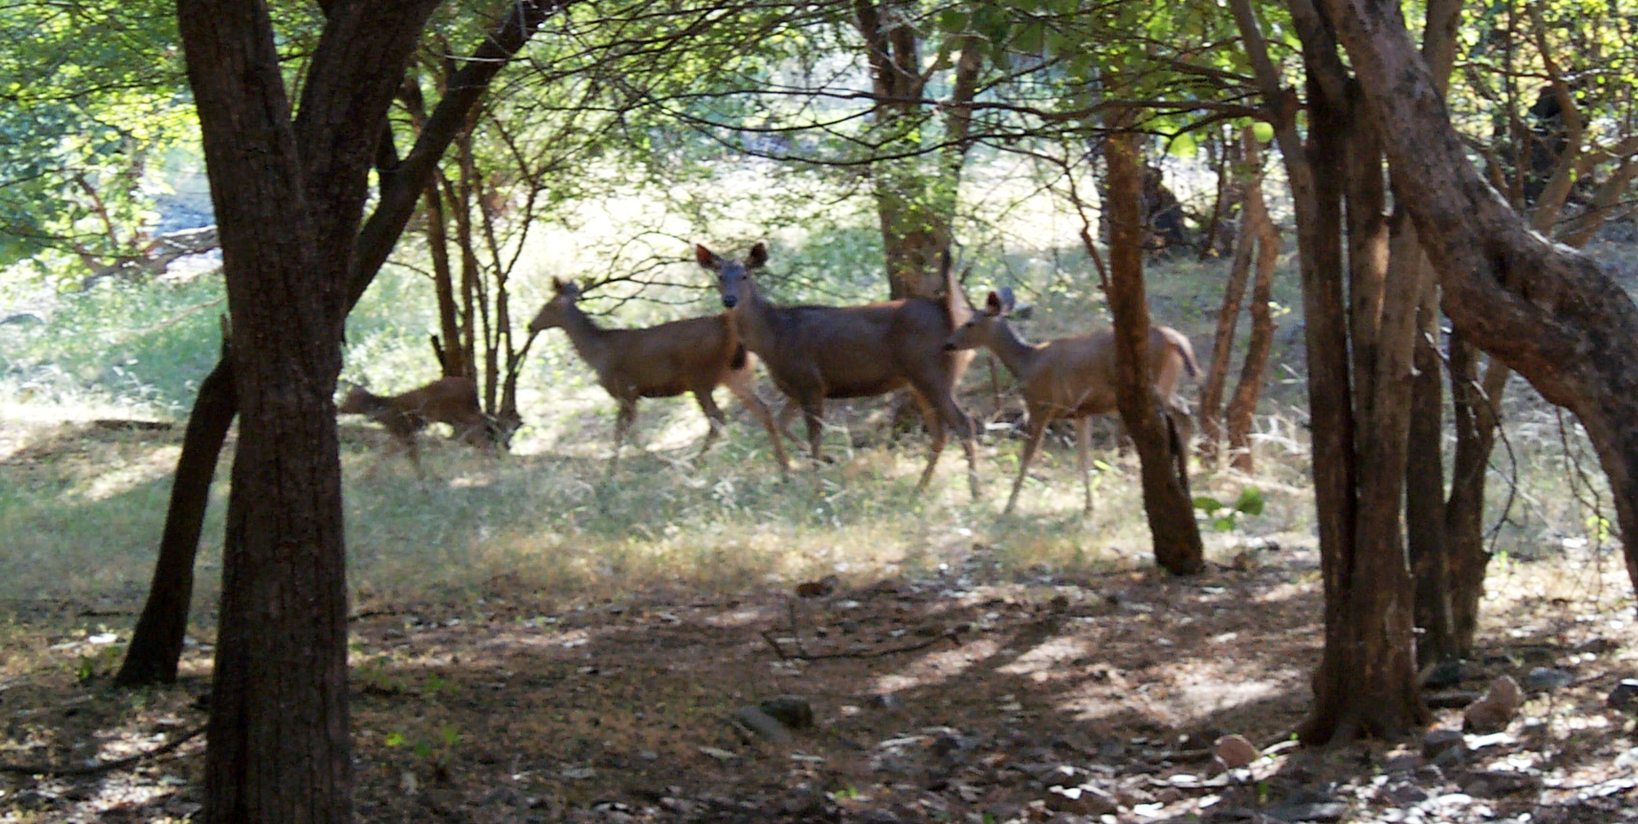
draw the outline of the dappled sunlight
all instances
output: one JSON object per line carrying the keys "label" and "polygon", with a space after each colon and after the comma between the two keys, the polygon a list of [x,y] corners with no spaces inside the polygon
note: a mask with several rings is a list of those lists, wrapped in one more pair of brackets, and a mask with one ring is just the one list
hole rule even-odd
{"label": "dappled sunlight", "polygon": [[1010,663],[997,669],[1003,674],[1022,676],[1041,683],[1054,678],[1063,678],[1069,676],[1063,664],[1084,656],[1093,648],[1087,639],[1070,636],[1058,636],[1042,642],[1018,656]]}
{"label": "dappled sunlight", "polygon": [[1002,652],[1002,644],[994,639],[984,638],[961,644],[956,648],[923,654],[898,671],[878,676],[872,683],[872,689],[878,693],[893,693],[914,688],[923,688],[936,686],[966,674],[972,667]]}

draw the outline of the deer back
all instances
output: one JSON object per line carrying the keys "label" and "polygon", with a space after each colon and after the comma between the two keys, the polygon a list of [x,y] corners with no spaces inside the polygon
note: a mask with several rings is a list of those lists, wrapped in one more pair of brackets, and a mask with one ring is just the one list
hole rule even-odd
{"label": "deer back", "polygon": [[717,385],[730,370],[745,367],[744,355],[728,317],[724,314],[679,320],[641,329],[607,330],[610,354],[606,365],[598,371],[600,380],[613,395],[631,397],[668,397],[699,389],[707,390]]}

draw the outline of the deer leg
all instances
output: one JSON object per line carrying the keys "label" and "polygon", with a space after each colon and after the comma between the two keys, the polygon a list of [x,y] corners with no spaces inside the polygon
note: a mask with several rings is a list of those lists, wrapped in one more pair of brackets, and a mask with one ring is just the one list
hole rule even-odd
{"label": "deer leg", "polygon": [[1091,516],[1094,507],[1090,471],[1089,443],[1091,420],[1090,416],[1083,416],[1075,419],[1077,458],[1078,467],[1083,480],[1084,500],[1084,511],[1086,515]]}
{"label": "deer leg", "polygon": [[821,444],[824,425],[822,416],[823,406],[823,397],[801,399],[800,402],[804,414],[811,453],[814,460],[821,463],[834,463],[833,459],[822,453]]}
{"label": "deer leg", "polygon": [[966,456],[970,491],[974,501],[981,499],[981,493],[976,466],[976,424],[952,398],[947,403],[947,416],[951,416],[951,425],[957,429]]}
{"label": "deer leg", "polygon": [[[751,376],[748,370],[736,373],[731,371],[724,381],[728,388],[765,428],[770,438],[775,458],[779,465],[782,477],[788,477],[789,463],[779,432],[780,428],[795,441],[787,426],[782,424],[777,427],[769,408],[755,392],[751,384]],[[793,408],[788,405],[784,411],[789,411]]]}
{"label": "deer leg", "polygon": [[403,450],[407,451],[408,457],[419,479],[425,479],[425,473],[420,458],[418,438],[412,433],[399,441]]}
{"label": "deer leg", "polygon": [[947,433],[943,422],[944,410],[935,410],[923,393],[913,389],[912,394],[921,410],[925,424],[930,433],[930,450],[927,464],[916,486],[916,491],[919,492],[925,488],[930,481],[947,440]]}
{"label": "deer leg", "polygon": [[704,443],[698,455],[702,457],[708,452],[725,427],[725,416],[715,402],[710,388],[694,388],[693,393],[699,406],[709,421],[709,429]]}
{"label": "deer leg", "polygon": [[780,432],[794,443],[801,444],[802,440],[791,430],[790,425],[801,410],[801,404],[787,396],[777,417],[777,425]]}
{"label": "deer leg", "polygon": [[1027,440],[1021,457],[1019,471],[1007,503],[1002,514],[1012,514],[1031,462],[1043,438],[1050,419],[1044,410],[1030,409],[1027,426]]}
{"label": "deer leg", "polygon": [[635,418],[636,408],[635,400],[620,399],[614,435],[614,451],[609,464],[608,474],[612,476],[617,466],[623,442]]}

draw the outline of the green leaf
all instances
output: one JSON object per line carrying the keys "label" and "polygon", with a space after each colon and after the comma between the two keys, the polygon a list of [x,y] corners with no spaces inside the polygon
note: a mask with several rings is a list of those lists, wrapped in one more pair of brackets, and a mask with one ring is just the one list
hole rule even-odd
{"label": "green leaf", "polygon": [[1250,515],[1261,515],[1264,510],[1264,499],[1260,490],[1256,487],[1246,487],[1242,491],[1234,506],[1234,510]]}
{"label": "green leaf", "polygon": [[384,739],[384,744],[390,748],[395,748],[400,746],[404,743],[404,739],[403,735],[397,732],[389,732]]}
{"label": "green leaf", "polygon": [[1221,532],[1232,531],[1235,527],[1235,521],[1234,516],[1230,515],[1217,518],[1213,524],[1214,530]]}
{"label": "green leaf", "polygon": [[1274,130],[1273,125],[1264,121],[1258,121],[1252,124],[1253,133],[1258,141],[1266,143],[1274,140]]}
{"label": "green leaf", "polygon": [[1191,132],[1181,132],[1174,137],[1167,146],[1167,152],[1174,156],[1185,158],[1194,158],[1198,153],[1198,143]]}
{"label": "green leaf", "polygon": [[1203,511],[1209,515],[1219,510],[1224,508],[1224,504],[1217,500],[1209,496],[1198,496],[1193,499],[1193,504],[1195,508]]}

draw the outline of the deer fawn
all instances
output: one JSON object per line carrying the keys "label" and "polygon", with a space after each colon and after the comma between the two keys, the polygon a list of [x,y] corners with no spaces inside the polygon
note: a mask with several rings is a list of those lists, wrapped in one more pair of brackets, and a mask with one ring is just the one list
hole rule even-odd
{"label": "deer fawn", "polygon": [[532,334],[551,328],[563,328],[580,357],[597,373],[599,383],[618,403],[614,454],[608,467],[611,475],[617,464],[622,443],[635,418],[637,400],[646,397],[672,397],[690,391],[711,425],[700,455],[710,449],[726,421],[711,394],[717,385],[726,385],[767,429],[782,475],[788,471],[788,460],[769,409],[753,390],[753,360],[740,343],[726,314],[686,319],[640,329],[600,329],[577,305],[580,287],[554,278],[554,297],[546,303],[528,327]]}
{"label": "deer fawn", "polygon": [[946,442],[946,428],[953,428],[962,440],[973,498],[978,496],[973,423],[955,401],[952,390],[972,358],[972,353],[944,351],[943,340],[973,312],[951,274],[947,255],[943,265],[947,293],[941,301],[918,297],[859,306],[774,306],[761,297],[749,273],[764,266],[769,255],[764,244],[755,244],[744,262],[722,259],[702,245],[695,246],[698,265],[717,274],[723,302],[747,348],[762,359],[777,387],[803,409],[813,459],[826,461],[821,451],[822,417],[824,399],[877,396],[906,386],[912,390],[932,436],[930,457],[915,489],[926,488]]}
{"label": "deer fawn", "polygon": [[456,438],[487,451],[497,443],[499,434],[494,420],[482,412],[475,383],[465,377],[444,377],[412,391],[392,396],[376,395],[359,386],[351,387],[337,408],[338,414],[361,414],[380,424],[390,433],[400,450],[406,450],[418,476],[424,477],[416,435],[430,423],[447,423],[454,429]]}
{"label": "deer fawn", "polygon": [[[1075,420],[1078,464],[1083,478],[1086,512],[1092,509],[1088,438],[1091,417],[1116,410],[1114,330],[1106,329],[1086,335],[1052,340],[1036,346],[1026,342],[1014,331],[1006,319],[1015,306],[1012,291],[1006,288],[989,294],[982,310],[949,336],[945,346],[952,351],[988,347],[1020,382],[1028,413],[1027,438],[1018,475],[1004,511],[1011,514],[1029,467],[1050,422],[1061,417]],[[1147,353],[1150,378],[1183,440],[1187,442],[1188,406],[1174,394],[1181,371],[1186,371],[1191,378],[1198,376],[1198,367],[1188,338],[1170,327],[1151,326]]]}

